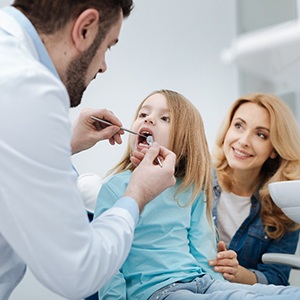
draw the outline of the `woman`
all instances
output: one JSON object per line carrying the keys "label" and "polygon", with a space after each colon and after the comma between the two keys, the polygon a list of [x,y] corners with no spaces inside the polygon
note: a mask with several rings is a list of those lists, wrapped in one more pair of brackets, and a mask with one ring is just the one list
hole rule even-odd
{"label": "woman", "polygon": [[217,136],[216,146],[213,152],[213,162],[215,167],[214,182],[214,200],[213,217],[219,232],[220,240],[216,259],[209,262],[216,272],[220,272],[225,279],[234,282],[250,284],[258,283],[282,285],[289,285],[288,280],[291,268],[285,265],[263,264],[261,258],[264,253],[285,253],[294,254],[297,246],[300,226],[291,220],[275,205],[270,196],[268,186],[271,182],[300,179],[300,137],[299,128],[293,114],[279,97],[269,94],[251,94],[235,101],[229,110]]}

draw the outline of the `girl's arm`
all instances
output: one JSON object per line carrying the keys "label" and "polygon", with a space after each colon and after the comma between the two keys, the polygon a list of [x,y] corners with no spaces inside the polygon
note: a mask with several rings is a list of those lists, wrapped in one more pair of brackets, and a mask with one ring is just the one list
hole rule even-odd
{"label": "girl's arm", "polygon": [[[113,205],[119,198],[119,194],[122,194],[122,189],[125,188],[125,185],[119,185],[114,188],[115,180],[111,180],[103,184],[98,195],[94,216],[95,219],[108,209],[113,206]],[[127,300],[126,291],[126,282],[120,270],[117,274],[112,277],[103,288],[101,288],[98,294],[99,299],[103,300],[110,299],[123,300]]]}
{"label": "girl's arm", "polygon": [[211,259],[215,258],[217,252],[216,241],[215,229],[214,224],[209,222],[206,215],[206,202],[204,202],[204,195],[202,192],[198,197],[193,204],[191,212],[191,221],[190,228],[188,232],[188,236],[190,243],[190,252],[196,259],[203,272],[210,274],[214,279],[224,279],[221,275],[213,270],[213,267],[209,266],[208,261]]}
{"label": "girl's arm", "polygon": [[112,300],[110,299],[119,300],[127,300],[126,291],[126,284],[125,279],[122,273],[118,272],[99,292],[98,294],[99,300]]}

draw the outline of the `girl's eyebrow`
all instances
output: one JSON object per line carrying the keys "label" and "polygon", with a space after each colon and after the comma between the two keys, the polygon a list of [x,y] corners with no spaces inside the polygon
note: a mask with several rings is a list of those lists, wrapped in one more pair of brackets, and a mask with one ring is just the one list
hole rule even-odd
{"label": "girl's eyebrow", "polygon": [[[140,109],[140,110],[145,109],[154,109],[155,108],[156,110],[156,107],[149,105],[143,105]],[[161,108],[163,109],[159,108],[158,108],[160,111],[165,112],[170,112],[170,109],[168,108]]]}
{"label": "girl's eyebrow", "polygon": [[[262,126],[257,126],[256,129],[261,130],[265,130],[269,132],[270,132],[270,129],[266,127]],[[231,121],[239,121],[245,124],[247,124],[247,122],[241,118],[239,117],[236,118]]]}

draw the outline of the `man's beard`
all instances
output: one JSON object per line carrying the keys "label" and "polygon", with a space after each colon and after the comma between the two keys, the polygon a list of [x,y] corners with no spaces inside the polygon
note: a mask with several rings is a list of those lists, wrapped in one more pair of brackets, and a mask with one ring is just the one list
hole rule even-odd
{"label": "man's beard", "polygon": [[87,71],[87,67],[83,65],[81,61],[81,57],[80,57],[70,63],[67,70],[67,75],[66,73],[67,78],[66,87],[69,95],[70,101],[70,107],[75,107],[79,105],[81,101],[84,91],[86,87],[85,84],[85,80]]}
{"label": "man's beard", "polygon": [[88,69],[98,49],[102,39],[98,35],[93,43],[89,48],[70,63],[67,69],[66,74],[66,82],[65,84],[69,95],[70,101],[70,107],[74,107],[78,106],[81,102],[82,97],[84,92],[87,87],[85,82]]}

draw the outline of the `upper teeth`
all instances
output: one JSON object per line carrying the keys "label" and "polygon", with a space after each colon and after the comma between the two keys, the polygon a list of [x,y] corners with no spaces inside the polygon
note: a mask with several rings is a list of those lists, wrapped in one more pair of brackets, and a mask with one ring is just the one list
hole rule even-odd
{"label": "upper teeth", "polygon": [[148,131],[143,131],[140,133],[145,134],[150,134],[148,135],[152,134]]}
{"label": "upper teeth", "polygon": [[251,155],[241,152],[240,151],[235,149],[235,153],[236,153],[241,156],[247,157]]}

